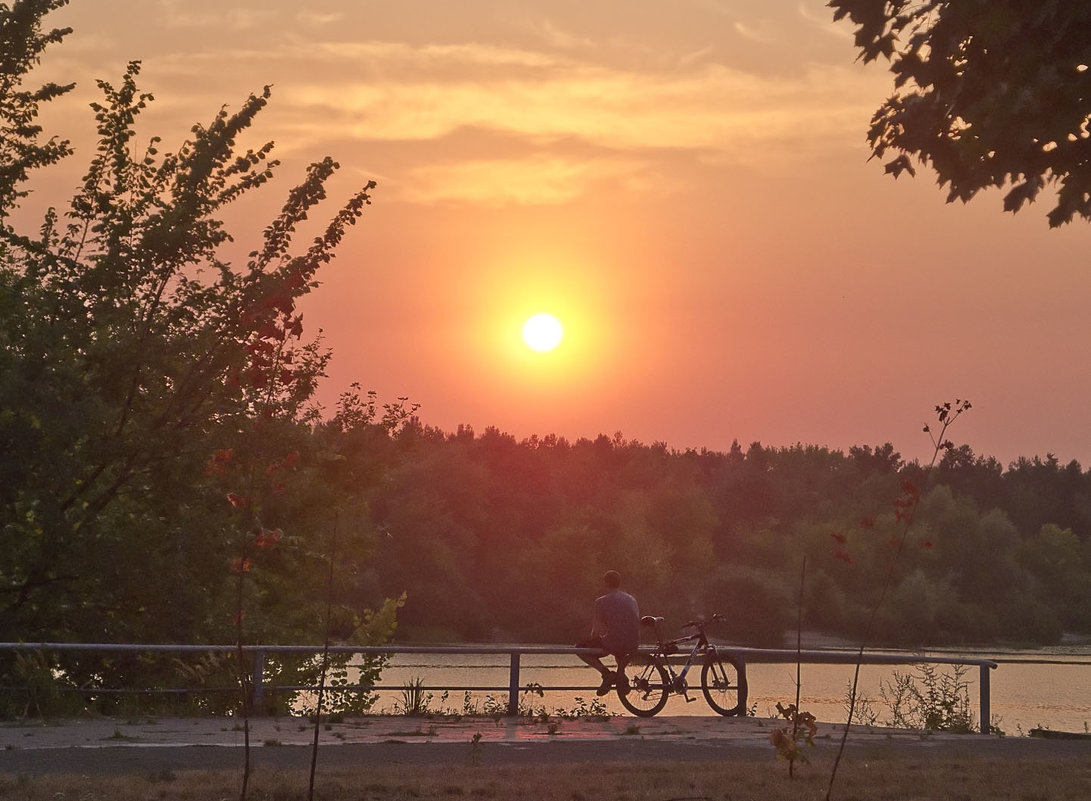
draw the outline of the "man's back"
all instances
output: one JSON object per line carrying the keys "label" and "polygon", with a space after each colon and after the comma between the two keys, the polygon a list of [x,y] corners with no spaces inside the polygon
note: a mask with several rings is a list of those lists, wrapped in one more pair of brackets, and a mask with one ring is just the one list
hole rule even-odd
{"label": "man's back", "polygon": [[639,610],[637,602],[632,596],[619,589],[615,589],[595,600],[596,633],[602,636],[603,646],[608,653],[617,654],[624,654],[638,649],[640,640],[639,623]]}

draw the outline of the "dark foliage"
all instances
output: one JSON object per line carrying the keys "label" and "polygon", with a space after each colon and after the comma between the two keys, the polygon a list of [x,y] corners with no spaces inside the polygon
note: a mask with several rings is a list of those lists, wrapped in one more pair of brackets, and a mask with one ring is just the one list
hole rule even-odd
{"label": "dark foliage", "polygon": [[[554,436],[519,441],[494,429],[448,434],[412,421],[391,440],[383,470],[387,479],[367,494],[379,537],[374,575],[379,596],[409,591],[400,619],[401,637],[572,641],[581,636],[604,569],[618,568],[645,610],[679,624],[697,614],[726,613],[735,619],[717,633],[745,645],[777,644],[794,619],[793,582],[803,555],[810,567],[804,625],[850,637],[859,634],[901,529],[897,500],[922,476],[920,464],[904,462],[890,445],[852,448],[848,454],[817,447],[765,448],[677,452],[616,437],[571,442]],[[1091,475],[1074,463],[1063,467],[1054,459],[1019,460],[1006,469],[964,447],[950,449],[926,486],[880,622],[880,640],[909,646],[1000,641],[1052,642],[1065,630],[1091,630]]]}
{"label": "dark foliage", "polygon": [[886,163],[886,171],[896,177],[903,172],[914,173],[914,159],[933,169],[941,186],[948,187],[948,200],[967,201],[984,188],[1008,186],[1003,209],[1014,212],[1034,201],[1048,184],[1057,185],[1056,201],[1048,216],[1050,226],[1060,226],[1077,216],[1091,220],[1091,69],[1091,3],[1081,0],[829,0],[837,20],[848,18],[856,27],[855,43],[864,62],[886,58],[894,75],[895,92],[875,114],[867,137],[877,158],[899,153]]}

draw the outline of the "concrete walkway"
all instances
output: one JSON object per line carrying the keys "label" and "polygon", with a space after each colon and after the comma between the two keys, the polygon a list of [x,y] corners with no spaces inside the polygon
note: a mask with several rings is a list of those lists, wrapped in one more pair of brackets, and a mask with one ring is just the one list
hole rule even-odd
{"label": "concrete walkway", "polygon": [[[781,723],[770,719],[705,717],[534,719],[367,716],[324,725],[319,733],[322,763],[366,766],[370,763],[460,764],[483,756],[492,764],[583,761],[752,759],[776,757],[769,736]],[[244,741],[242,727],[231,718],[92,718],[75,720],[0,723],[0,773],[112,773],[237,767]],[[1091,742],[977,735],[932,734],[875,727],[853,727],[848,738],[851,747],[910,754],[959,753],[967,756],[1027,758],[1079,755],[1091,757]],[[251,721],[250,742],[255,763],[290,768],[309,764],[314,728],[305,718],[262,718]],[[843,724],[820,724],[815,746],[822,750],[837,747]]]}
{"label": "concrete walkway", "polygon": [[[554,716],[548,719],[471,717],[415,717],[378,715],[346,719],[342,722],[324,724],[320,732],[321,745],[405,743],[410,744],[492,742],[518,744],[555,741],[596,741],[632,738],[665,741],[729,741],[739,746],[754,745],[768,749],[770,731],[782,724],[766,719],[674,716],[649,718],[622,717],[566,719]],[[29,749],[187,746],[242,746],[245,742],[241,722],[231,718],[156,718],[134,717],[0,723],[0,750]],[[313,723],[303,718],[255,718],[250,721],[251,746],[312,745],[314,736]],[[920,740],[920,734],[883,729],[853,729],[853,739],[898,739]],[[827,737],[842,730],[840,724],[820,727]]]}

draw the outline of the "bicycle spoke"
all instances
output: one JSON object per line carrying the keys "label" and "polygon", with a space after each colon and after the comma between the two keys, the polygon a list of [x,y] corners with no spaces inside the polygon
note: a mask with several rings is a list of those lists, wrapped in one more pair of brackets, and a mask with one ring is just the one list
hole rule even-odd
{"label": "bicycle spoke", "polygon": [[702,669],[701,680],[704,697],[711,708],[719,714],[727,716],[745,714],[745,707],[747,692],[745,674],[731,657],[712,650],[708,655]]}
{"label": "bicycle spoke", "polygon": [[618,692],[620,702],[632,714],[643,717],[655,716],[666,704],[669,692],[669,680],[665,669],[657,663],[642,660],[627,667],[625,672],[628,679],[628,692],[624,692],[624,687],[619,687]]}

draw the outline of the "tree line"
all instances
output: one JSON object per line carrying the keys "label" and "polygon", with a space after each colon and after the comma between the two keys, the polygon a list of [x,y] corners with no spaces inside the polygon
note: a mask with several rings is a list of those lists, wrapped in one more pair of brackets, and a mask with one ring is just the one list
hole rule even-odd
{"label": "tree line", "polygon": [[1019,459],[1004,469],[995,459],[975,455],[969,446],[948,448],[933,471],[901,458],[891,445],[852,447],[847,453],[816,446],[767,448],[757,443],[723,452],[672,449],[606,436],[572,442],[555,436],[518,440],[494,428],[443,433],[413,418],[391,436],[380,483],[369,490],[367,504],[376,535],[370,582],[376,597],[407,592],[399,618],[399,635],[415,638],[568,642],[582,635],[604,569],[618,568],[646,613],[663,615],[676,624],[712,611],[730,615],[718,634],[743,645],[779,645],[796,622],[801,561],[808,560],[802,613],[805,627],[853,638],[860,636],[906,523],[897,503],[909,491],[921,495],[894,573],[894,584],[879,614],[877,637],[885,643],[912,646],[964,643],[1052,643],[1068,631],[1091,631],[1091,475],[1074,462],[1062,466],[1055,457]]}

